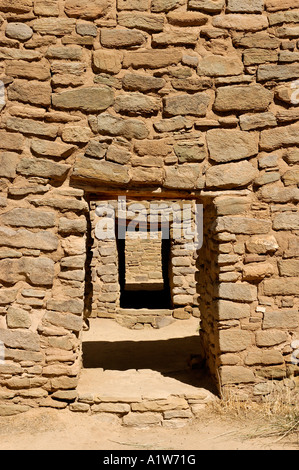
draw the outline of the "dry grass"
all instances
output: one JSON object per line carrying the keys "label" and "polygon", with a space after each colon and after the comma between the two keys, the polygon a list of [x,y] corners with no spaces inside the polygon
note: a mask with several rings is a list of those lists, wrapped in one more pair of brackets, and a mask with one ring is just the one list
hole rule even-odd
{"label": "dry grass", "polygon": [[287,388],[279,389],[273,387],[273,391],[262,398],[259,402],[255,402],[245,397],[240,398],[233,390],[228,390],[222,398],[210,404],[210,409],[219,416],[234,419],[238,419],[240,423],[248,425],[250,422],[251,431],[247,426],[246,438],[277,438],[273,442],[281,441],[288,438],[299,445],[299,392]]}

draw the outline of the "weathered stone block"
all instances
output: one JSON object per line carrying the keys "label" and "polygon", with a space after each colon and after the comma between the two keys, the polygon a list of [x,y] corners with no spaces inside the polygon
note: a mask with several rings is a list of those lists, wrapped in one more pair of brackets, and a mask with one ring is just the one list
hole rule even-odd
{"label": "weathered stone block", "polygon": [[188,409],[188,402],[184,398],[176,397],[172,397],[162,400],[144,400],[139,403],[132,403],[131,408],[132,406],[132,411],[143,412],[159,412],[180,409]]}
{"label": "weathered stone block", "polygon": [[55,59],[59,60],[63,59],[68,60],[72,60],[76,61],[81,60],[82,56],[82,48],[78,46],[50,46],[47,51],[46,56],[47,58],[51,59]]}
{"label": "weathered stone block", "polygon": [[73,126],[75,125],[68,127],[66,127],[63,129],[61,137],[64,142],[76,144],[85,143],[89,142],[90,140],[93,136],[91,129],[87,127]]}
{"label": "weathered stone block", "polygon": [[135,92],[137,93],[124,94],[117,96],[115,101],[114,108],[116,112],[123,113],[128,113],[132,115],[147,114],[154,114],[158,112],[160,108],[160,103],[157,99],[150,97],[144,95],[144,94]]}
{"label": "weathered stone block", "polygon": [[9,307],[7,313],[7,318],[6,316],[7,324],[8,328],[28,328],[31,326],[31,322],[30,315],[27,311],[19,308]]}
{"label": "weathered stone block", "polygon": [[32,0],[17,0],[12,3],[10,0],[1,0],[0,3],[0,7],[1,11],[6,12],[12,12],[21,14],[24,13],[28,13],[31,11],[32,5]]}
{"label": "weathered stone block", "polygon": [[168,13],[167,18],[169,23],[178,26],[182,26],[186,27],[191,26],[200,26],[206,24],[208,20],[207,16],[200,13],[188,11],[187,12],[179,11],[172,11]]}
{"label": "weathered stone block", "polygon": [[5,149],[13,151],[19,151],[23,150],[24,142],[24,137],[20,134],[12,133],[1,130],[0,131],[0,147],[1,149]]}
{"label": "weathered stone block", "polygon": [[55,124],[47,124],[42,122],[38,122],[30,119],[12,118],[8,118],[6,125],[7,129],[10,130],[22,133],[26,135],[34,135],[47,137],[54,138],[58,135],[58,126]]}
{"label": "weathered stone block", "polygon": [[[281,203],[294,202],[299,202],[299,188],[288,188],[270,185],[267,185],[263,187],[258,191],[260,201],[261,200],[267,202]],[[281,222],[277,222],[279,226]],[[281,218],[284,220],[284,217]]]}
{"label": "weathered stone block", "polygon": [[299,230],[299,213],[292,213],[288,212],[290,213],[282,213],[274,217],[273,224],[273,229],[276,230]]}
{"label": "weathered stone block", "polygon": [[222,16],[218,16],[213,19],[212,23],[214,27],[224,28],[227,29],[241,31],[258,31],[264,29],[268,27],[268,21],[266,17],[261,15],[256,15],[252,14],[244,15],[236,13],[237,14],[227,14]]}
{"label": "weathered stone block", "polygon": [[86,227],[87,223],[85,218],[81,219],[70,219],[63,217],[59,219],[59,233],[66,234],[72,234],[70,233],[77,234],[81,234],[86,232]]}
{"label": "weathered stone block", "polygon": [[96,71],[100,72],[104,72],[114,74],[116,74],[120,72],[122,65],[123,57],[123,53],[116,51],[96,50],[93,54],[93,64]]}
{"label": "weathered stone block", "polygon": [[157,132],[172,132],[184,129],[191,129],[193,124],[192,121],[184,117],[180,116],[176,116],[176,117],[168,119],[163,119],[160,121],[154,123],[154,127]]}
{"label": "weathered stone block", "polygon": [[282,179],[286,187],[287,186],[294,185],[298,186],[299,184],[299,166],[295,167],[295,165],[292,169],[287,171],[283,174]]}
{"label": "weathered stone block", "polygon": [[74,315],[70,313],[63,313],[51,311],[47,311],[44,317],[43,321],[52,325],[65,328],[65,329],[73,331],[81,331],[83,325],[83,321],[81,317]]}
{"label": "weathered stone block", "polygon": [[201,168],[195,163],[189,163],[184,165],[180,165],[177,167],[167,167],[165,170],[165,176],[164,187],[170,188],[193,189],[202,189],[204,186],[204,177],[202,174]]}
{"label": "weathered stone block", "polygon": [[18,291],[18,289],[12,288],[1,288],[0,291],[0,303],[1,307],[3,305],[9,304],[15,301]]}
{"label": "weathered stone block", "polygon": [[206,114],[210,99],[206,93],[195,93],[197,94],[189,95],[187,94],[172,96],[164,99],[164,111],[167,115],[171,116],[184,115],[189,115],[200,116],[204,117]]}
{"label": "weathered stone block", "polygon": [[267,62],[278,62],[278,55],[277,51],[266,49],[257,48],[255,49],[251,49],[245,50],[244,55],[244,65],[249,66],[264,64]]}
{"label": "weathered stone block", "polygon": [[201,59],[198,66],[197,72],[199,76],[219,77],[235,75],[239,75],[243,73],[243,64],[241,60],[237,57],[228,57],[217,55],[210,55]]}
{"label": "weathered stone block", "polygon": [[142,427],[155,426],[161,424],[162,420],[162,416],[161,413],[145,412],[143,413],[134,412],[127,414],[123,419],[123,425],[126,426]]}
{"label": "weathered stone block", "polygon": [[35,0],[34,3],[34,13],[38,16],[48,16],[50,17],[59,16],[59,6],[56,0]]}
{"label": "weathered stone block", "polygon": [[265,111],[273,99],[273,93],[260,85],[237,85],[235,86],[221,87],[217,89],[216,98],[214,106],[215,110],[223,112],[234,111]]}
{"label": "weathered stone block", "polygon": [[17,172],[23,175],[28,176],[35,176],[54,179],[63,179],[67,174],[71,167],[69,165],[57,163],[45,159],[23,158],[20,162],[17,167]]}
{"label": "weathered stone block", "polygon": [[[29,258],[16,259],[6,259],[0,261],[0,281],[10,284],[14,284],[22,280],[26,280],[35,285],[50,286],[53,284],[54,276],[54,263],[51,259],[42,257],[34,259]],[[41,277],[41,271],[43,274]]]}
{"label": "weathered stone block", "polygon": [[71,17],[87,19],[92,20],[103,17],[109,10],[110,2],[107,0],[93,0],[92,4],[89,0],[66,0],[64,9],[66,14]]}
{"label": "weathered stone block", "polygon": [[198,10],[213,14],[221,12],[225,4],[225,0],[189,0],[189,7],[192,9]]}
{"label": "weathered stone block", "polygon": [[267,9],[269,11],[286,10],[290,8],[299,8],[299,0],[286,0],[282,3],[281,4],[280,0],[265,0],[265,6]]}
{"label": "weathered stone block", "polygon": [[4,344],[8,348],[14,348],[23,350],[36,351],[36,352],[40,351],[40,340],[39,335],[30,331],[14,330],[8,330],[0,329],[0,339]]}
{"label": "weathered stone block", "polygon": [[84,179],[91,181],[96,181],[104,183],[125,184],[129,182],[130,178],[128,172],[128,168],[113,162],[101,161],[85,157],[81,155],[82,156],[77,157],[73,173],[73,177],[77,178]]}
{"label": "weathered stone block", "polygon": [[240,366],[223,366],[220,371],[221,377],[221,381],[223,385],[231,384],[246,383],[254,382],[255,380],[254,374],[252,370],[248,368]]}
{"label": "weathered stone block", "polygon": [[299,68],[299,64],[266,64],[258,66],[258,72],[257,77],[258,81],[283,80],[296,79],[298,76]]}
{"label": "weathered stone block", "polygon": [[127,48],[137,46],[141,46],[145,43],[146,39],[145,35],[138,30],[130,29],[101,29],[101,42],[102,46],[110,48]]}
{"label": "weathered stone block", "polygon": [[182,0],[152,0],[151,3],[151,11],[155,12],[156,13],[162,12],[166,12],[173,9],[178,7],[181,3],[182,5]]}
{"label": "weathered stone block", "polygon": [[119,25],[129,28],[135,28],[140,29],[146,31],[150,33],[163,31],[164,23],[164,15],[145,13],[134,13],[134,16],[130,13],[124,12],[118,13],[118,21]]}
{"label": "weathered stone block", "polygon": [[234,302],[223,300],[219,300],[218,303],[218,311],[217,316],[220,321],[225,320],[232,320],[244,318],[249,318],[250,314],[250,306],[246,304],[242,303]]}
{"label": "weathered stone block", "polygon": [[125,52],[124,56],[124,60],[123,64],[124,68],[129,68],[130,66],[134,68],[145,68],[156,69],[178,64],[182,57],[182,52],[176,50],[160,49],[158,50],[143,51],[129,52]]}
{"label": "weathered stone block", "polygon": [[279,246],[274,236],[272,235],[265,235],[263,236],[254,236],[245,242],[246,248],[249,253],[263,254],[276,252],[279,247]]}
{"label": "weathered stone block", "polygon": [[37,51],[33,51],[24,49],[18,49],[6,47],[0,47],[0,59],[9,60],[23,60],[32,61],[41,59],[42,57],[41,53]]}
{"label": "weathered stone block", "polygon": [[291,310],[287,310],[283,309],[285,310],[273,311],[264,313],[263,326],[264,329],[268,329],[272,328],[277,329],[281,328],[282,329],[290,329],[297,328],[299,324],[299,313],[298,309]]}
{"label": "weathered stone block", "polygon": [[54,300],[49,300],[46,305],[48,310],[52,310],[54,311],[68,313],[77,315],[81,315],[83,312],[84,307],[84,303],[83,300],[56,300],[52,299]]}
{"label": "weathered stone block", "polygon": [[265,365],[282,364],[284,363],[284,359],[282,355],[279,351],[274,350],[270,350],[268,351],[257,351],[249,352],[246,357],[245,360],[245,365],[251,366],[260,364]]}
{"label": "weathered stone block", "polygon": [[227,11],[231,13],[261,13],[263,10],[264,4],[264,0],[243,0],[241,3],[240,0],[228,0],[228,2]]}
{"label": "weathered stone block", "polygon": [[43,18],[35,19],[32,25],[33,29],[36,33],[45,34],[49,35],[62,36],[66,34],[71,34],[74,29],[75,25],[75,20],[70,19],[66,18],[53,18]]}
{"label": "weathered stone block", "polygon": [[30,410],[30,407],[25,405],[13,404],[3,404],[1,405],[0,406],[0,416],[11,416],[18,415],[18,414],[26,412]]}
{"label": "weathered stone block", "polygon": [[247,331],[236,329],[231,329],[227,330],[223,330],[219,332],[219,346],[222,353],[235,352],[243,351],[248,348],[251,344],[251,334]]}
{"label": "weathered stone block", "polygon": [[252,263],[247,265],[243,267],[242,278],[242,279],[250,282],[255,281],[259,281],[265,278],[265,277],[269,277],[275,273],[275,268],[273,267],[275,266],[270,263],[266,262],[267,263]]}
{"label": "weathered stone block", "polygon": [[117,0],[117,9],[120,10],[128,10],[145,11],[149,9],[149,6],[150,0]]}
{"label": "weathered stone block", "polygon": [[216,210],[218,216],[244,214],[248,209],[250,204],[250,200],[245,197],[231,196],[221,196],[217,198],[216,197],[214,202]]}
{"label": "weathered stone block", "polygon": [[52,251],[56,250],[58,245],[58,241],[57,236],[53,234],[48,231],[45,231],[34,233],[24,229],[17,230],[17,231],[8,228],[0,227],[1,245],[4,246],[8,246],[18,248],[40,249],[46,251]]}
{"label": "weathered stone block", "polygon": [[11,178],[15,178],[16,174],[16,168],[19,158],[18,154],[11,152],[1,152],[0,155],[0,177]]}
{"label": "weathered stone block", "polygon": [[31,149],[33,153],[39,156],[46,157],[64,158],[68,158],[72,154],[76,147],[72,145],[68,145],[57,141],[54,142],[50,141],[33,139],[31,143]]}
{"label": "weathered stone block", "polygon": [[248,283],[222,283],[216,290],[216,294],[218,290],[218,297],[222,299],[232,300],[239,302],[252,302],[257,300],[257,287]]}
{"label": "weathered stone block", "polygon": [[113,104],[114,98],[114,93],[110,88],[106,87],[89,87],[76,90],[71,90],[52,95],[52,102],[55,107],[67,110],[74,109],[78,109],[89,113],[103,111]]}
{"label": "weathered stone block", "polygon": [[208,150],[209,150],[211,159],[218,162],[227,162],[244,159],[256,155],[258,152],[258,133],[252,133],[235,130],[224,130],[212,129],[207,132],[207,138]]}
{"label": "weathered stone block", "polygon": [[264,112],[266,113],[256,114],[245,114],[240,116],[240,126],[243,131],[247,131],[266,128],[267,127],[273,127],[277,126],[277,120],[274,114],[270,112]]}
{"label": "weathered stone block", "polygon": [[298,132],[298,127],[297,123],[292,125],[276,129],[265,130],[261,132],[261,140],[260,145],[263,150],[269,150],[271,151],[289,145],[299,145]]}
{"label": "weathered stone block", "polygon": [[256,332],[256,345],[259,347],[269,347],[277,345],[287,341],[287,333],[283,331],[271,329],[271,330],[264,331],[260,331]]}
{"label": "weathered stone block", "polygon": [[290,295],[297,295],[299,290],[299,279],[295,277],[296,278],[284,278],[264,280],[263,285],[264,294],[267,296],[272,296],[281,295],[285,296]]}
{"label": "weathered stone block", "polygon": [[33,104],[33,105],[48,106],[51,104],[51,95],[52,89],[50,84],[42,82],[35,81],[15,80],[12,85],[9,86],[8,91],[8,96],[9,100],[16,101]]}
{"label": "weathered stone block", "polygon": [[279,272],[280,276],[295,277],[299,274],[299,260],[297,259],[291,259],[289,260],[280,260],[278,263]]}
{"label": "weathered stone block", "polygon": [[232,217],[226,216],[218,219],[216,225],[216,231],[219,232],[225,231],[230,233],[254,235],[255,234],[267,234],[271,229],[271,221],[260,219],[241,217]]}
{"label": "weathered stone block", "polygon": [[113,116],[112,115],[103,113],[104,114],[99,115],[97,120],[98,132],[114,136],[122,136],[128,139],[136,139],[140,140],[144,139],[148,137],[149,131],[146,125],[143,121],[135,119],[126,119]]}
{"label": "weathered stone block", "polygon": [[1,217],[1,221],[5,224],[10,225],[16,227],[29,227],[33,228],[38,227],[44,228],[53,227],[55,224],[55,213],[51,212],[38,211],[33,209],[20,208],[16,208],[4,213]]}
{"label": "weathered stone block", "polygon": [[166,157],[170,152],[171,154],[171,149],[172,149],[168,142],[168,140],[162,139],[157,139],[155,140],[146,140],[136,141],[134,144],[134,150],[141,156],[149,155],[154,156],[159,156]]}
{"label": "weathered stone block", "polygon": [[8,23],[5,32],[6,36],[10,38],[19,40],[20,41],[26,41],[30,39],[32,37],[33,33],[32,29],[27,25],[23,23]]}
{"label": "weathered stone block", "polygon": [[[248,186],[255,179],[258,174],[258,170],[254,168],[252,164],[247,161],[242,162],[234,163],[229,163],[222,165],[216,165],[208,169],[206,175],[206,188],[223,188],[228,189],[241,187]],[[224,157],[228,154],[224,153]]]}
{"label": "weathered stone block", "polygon": [[192,141],[187,141],[178,143],[174,147],[174,151],[178,158],[179,163],[202,162],[207,156],[207,152],[203,144]]}
{"label": "weathered stone block", "polygon": [[97,404],[93,405],[91,409],[93,413],[114,413],[120,415],[125,415],[129,413],[131,409],[129,404],[125,403],[99,403],[101,404]]}
{"label": "weathered stone block", "polygon": [[8,64],[6,70],[7,75],[14,77],[25,78],[27,79],[46,80],[50,78],[50,65],[46,60],[42,60],[35,63],[29,63],[25,61],[19,60],[11,60]]}
{"label": "weathered stone block", "polygon": [[163,88],[166,82],[163,78],[153,77],[149,75],[141,74],[127,73],[124,77],[122,81],[123,87],[126,89],[133,91],[146,92],[159,90],[159,89]]}
{"label": "weathered stone block", "polygon": [[200,33],[186,30],[178,31],[171,31],[163,33],[155,34],[152,37],[152,43],[153,47],[170,46],[168,45],[178,46],[182,45],[191,46],[195,46],[199,38],[199,34]]}

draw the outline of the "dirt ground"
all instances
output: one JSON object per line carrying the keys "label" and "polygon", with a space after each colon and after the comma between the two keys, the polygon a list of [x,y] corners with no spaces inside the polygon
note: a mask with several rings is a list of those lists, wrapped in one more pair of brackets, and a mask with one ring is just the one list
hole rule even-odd
{"label": "dirt ground", "polygon": [[279,441],[277,437],[254,437],[260,432],[263,421],[263,416],[243,419],[237,418],[218,416],[210,411],[204,411],[202,416],[183,428],[175,429],[169,429],[158,427],[144,429],[128,428],[122,426],[107,417],[103,419],[98,415],[90,415],[78,413],[73,413],[67,410],[57,410],[45,408],[39,408],[20,415],[0,418],[0,450],[122,450],[126,451],[135,450],[187,450],[299,450],[299,440],[287,438]]}

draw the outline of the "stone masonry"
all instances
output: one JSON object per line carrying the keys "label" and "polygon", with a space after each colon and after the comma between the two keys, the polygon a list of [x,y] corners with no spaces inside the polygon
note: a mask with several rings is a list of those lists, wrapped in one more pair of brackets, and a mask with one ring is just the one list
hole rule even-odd
{"label": "stone masonry", "polygon": [[[118,264],[110,263],[111,246],[100,247],[95,273],[95,258],[90,258],[93,201],[125,195],[131,200],[191,200],[204,205],[204,241],[202,249],[186,264],[180,243],[175,247],[178,264],[173,266],[176,291],[174,297],[183,309],[189,305],[190,296],[197,298],[200,312],[200,332],[206,364],[220,391],[232,386],[236,392],[256,399],[268,393],[275,384],[293,387],[298,379],[299,301],[299,91],[299,0],[0,0],[0,339],[5,358],[0,358],[0,416],[25,411],[33,406],[73,407],[80,410],[76,389],[81,367],[83,319],[92,304],[90,288],[105,302],[115,306],[119,295],[114,284]],[[102,404],[101,396],[92,411],[120,414],[128,424],[158,411],[177,417],[189,415],[187,404],[153,406]],[[105,290],[92,276],[106,277]],[[160,424],[163,417],[155,415],[153,419]]]}

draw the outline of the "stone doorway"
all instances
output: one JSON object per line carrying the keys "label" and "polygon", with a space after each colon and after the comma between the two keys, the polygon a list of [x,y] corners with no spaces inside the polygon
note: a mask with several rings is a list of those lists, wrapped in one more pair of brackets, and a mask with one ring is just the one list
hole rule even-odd
{"label": "stone doorway", "polygon": [[[158,220],[154,231],[150,233],[148,221],[135,230],[132,206],[142,201],[127,197],[127,219],[114,221],[115,237],[101,239],[98,229],[103,227],[101,217],[107,217],[107,211],[102,210],[108,203],[115,208],[116,199],[93,198],[90,203],[91,233],[89,250],[91,287],[88,329],[82,333],[82,367],[78,387],[79,400],[72,406],[82,409],[113,413],[117,416],[123,416],[124,421],[138,417],[135,412],[142,411],[141,420],[149,419],[150,424],[157,424],[166,416],[179,421],[171,421],[173,425],[183,425],[187,419],[197,414],[206,403],[214,398],[217,393],[212,379],[205,367],[202,351],[202,339],[199,334],[200,321],[198,288],[196,279],[199,267],[197,250],[186,249],[182,240],[174,237],[171,223],[168,236],[166,224]],[[168,200],[179,207],[180,199]],[[167,199],[159,202],[167,206]],[[116,235],[126,232],[122,238]],[[194,205],[194,199],[187,202]],[[150,201],[143,201],[146,206]]]}
{"label": "stone doorway", "polygon": [[164,239],[161,229],[155,232],[150,234],[148,227],[144,227],[141,233],[142,239],[139,232],[132,233],[132,228],[129,236],[124,239],[117,239],[117,244],[119,265],[120,301],[120,308],[125,309],[171,309],[170,276],[170,264],[171,244],[169,238]]}

